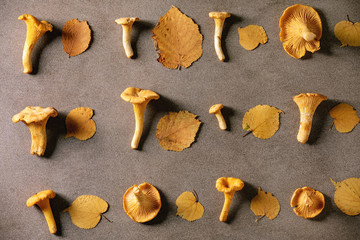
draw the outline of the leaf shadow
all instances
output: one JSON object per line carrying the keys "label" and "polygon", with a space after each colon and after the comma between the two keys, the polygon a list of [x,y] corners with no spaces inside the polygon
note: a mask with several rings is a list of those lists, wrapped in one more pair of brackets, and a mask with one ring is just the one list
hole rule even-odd
{"label": "leaf shadow", "polygon": [[66,128],[65,124],[66,114],[59,112],[58,117],[49,119],[46,128],[47,128],[46,132],[47,136],[47,145],[44,156],[46,158],[50,158],[53,153],[55,150],[58,140],[60,136],[65,136],[66,132]]}
{"label": "leaf shadow", "polygon": [[53,31],[51,32],[47,32],[40,38],[36,44],[32,54],[31,58],[33,69],[32,73],[30,74],[34,75],[38,73],[39,71],[39,64],[41,59],[41,55],[44,49],[52,42],[58,37],[61,36],[62,31],[55,26],[53,26]]}
{"label": "leaf shadow", "polygon": [[233,25],[234,25],[242,21],[242,19],[241,17],[237,15],[231,14],[231,15],[227,20],[226,18],[222,34],[221,45],[225,58],[224,62],[228,62],[229,60],[228,50],[226,46],[225,41],[226,40]]}
{"label": "leaf shadow", "polygon": [[227,127],[226,131],[231,131],[231,123],[230,119],[234,116],[235,116],[236,112],[234,109],[226,106],[224,106],[223,110],[222,108],[222,113],[226,123]]}
{"label": "leaf shadow", "polygon": [[161,199],[161,206],[160,210],[155,218],[151,220],[148,222],[142,223],[145,225],[155,225],[160,224],[165,221],[167,217],[171,207],[168,202],[167,199],[162,191],[157,187],[156,187],[159,192]]}
{"label": "leaf shadow", "polygon": [[87,22],[90,30],[91,36],[89,44],[87,48],[84,52],[89,50],[91,47],[94,40],[94,37],[96,34],[93,30],[90,24]]}
{"label": "leaf shadow", "polygon": [[331,108],[339,103],[339,101],[335,100],[328,100],[321,103],[316,110],[313,116],[313,120],[310,135],[307,143],[310,145],[315,145],[317,141],[321,136],[324,133],[325,121],[328,115],[328,113]]}
{"label": "leaf shadow", "polygon": [[153,29],[154,28],[154,24],[150,22],[144,21],[137,21],[133,26],[133,32],[132,36],[131,45],[133,49],[134,54],[132,58],[132,59],[136,59],[138,56],[138,51],[137,44],[140,36],[142,32],[146,32]]}
{"label": "leaf shadow", "polygon": [[55,197],[55,198],[50,201],[53,213],[57,228],[57,231],[55,235],[60,236],[62,235],[62,229],[60,219],[60,213],[62,213],[64,209],[65,209],[71,205],[71,202],[63,197],[62,195],[57,193]]}

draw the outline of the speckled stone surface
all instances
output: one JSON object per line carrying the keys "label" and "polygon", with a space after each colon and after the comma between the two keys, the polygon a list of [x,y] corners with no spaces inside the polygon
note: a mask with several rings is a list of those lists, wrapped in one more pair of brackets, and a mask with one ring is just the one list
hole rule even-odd
{"label": "speckled stone surface", "polygon": [[[243,1],[228,0],[220,1],[82,1],[9,1],[3,0],[0,5],[0,103],[0,157],[0,239],[218,239],[360,239],[359,218],[347,216],[337,209],[333,199],[335,189],[328,178],[340,181],[350,177],[360,177],[360,125],[348,134],[340,134],[335,129],[329,131],[332,121],[327,111],[340,102],[346,102],[360,110],[360,48],[348,47],[340,48],[341,43],[335,38],[333,30],[336,23],[346,19],[347,13],[353,21],[360,21],[360,1],[341,1],[332,0],[316,1],[305,0],[300,3],[314,7],[320,15],[323,23],[323,36],[321,40],[321,50],[301,60],[294,59],[285,52],[279,39],[279,19],[286,7],[300,2],[294,1],[265,0]],[[160,17],[170,9],[173,4],[199,24],[203,37],[203,56],[188,69],[170,70],[158,63],[151,32]],[[194,144],[182,152],[163,151],[156,139],[157,121],[168,112],[186,110],[198,115],[203,123]],[[123,211],[122,196],[128,187],[148,181],[161,191],[163,206],[157,218],[147,224],[134,223]],[[47,125],[48,145],[45,158],[30,155],[30,132],[23,123],[11,123],[11,117],[27,106],[38,106],[53,106],[59,111],[59,117],[49,120]],[[106,200],[111,205],[106,215],[113,223],[102,220],[96,228],[89,230],[80,229],[73,225],[69,214],[61,212],[78,196],[83,194],[94,194]],[[243,139],[242,119],[246,111],[259,104],[267,104],[283,110],[279,131],[269,140],[261,140],[249,135]],[[130,86],[151,89],[162,96],[159,100],[150,102],[146,110],[144,131],[139,150],[132,150],[130,146],[134,125],[133,107],[120,98],[121,91]],[[27,13],[54,24],[54,31],[44,35],[35,47],[33,54],[34,74],[24,74],[21,60],[27,25],[16,18]],[[62,48],[61,31],[65,22],[74,18],[88,21],[93,33],[91,47],[81,55],[69,58]],[[291,97],[303,92],[318,92],[329,98],[319,106],[315,114],[309,144],[299,144],[296,139],[299,122],[299,110]],[[313,220],[302,219],[294,214],[290,206],[290,199],[294,190],[307,185],[325,194],[325,210]],[[65,139],[65,116],[76,107],[94,108],[97,133],[87,141],[80,141],[73,138]],[[275,195],[281,204],[280,214],[272,221],[264,218],[258,222],[250,209],[250,201],[256,194],[259,186]],[[228,224],[218,221],[224,198],[215,188],[216,179],[223,176],[240,177],[245,183],[244,189],[235,195],[230,211]],[[51,202],[58,227],[58,235],[50,235],[40,209],[26,207],[26,200],[35,193],[47,189],[52,189],[58,194]],[[176,216],[176,199],[181,192],[196,190],[205,209],[203,219],[190,223]],[[237,28],[255,24],[264,26],[269,38],[268,43],[248,52],[239,45]],[[217,59],[213,46],[214,21],[207,16],[210,11],[228,11],[233,15],[225,23],[223,43],[227,61],[223,63]],[[113,20],[127,16],[138,17],[142,20],[134,24],[132,37],[136,59],[126,59],[121,41],[122,29]],[[207,112],[214,103],[224,103],[223,114],[229,125],[229,131],[220,131],[214,116]]]}

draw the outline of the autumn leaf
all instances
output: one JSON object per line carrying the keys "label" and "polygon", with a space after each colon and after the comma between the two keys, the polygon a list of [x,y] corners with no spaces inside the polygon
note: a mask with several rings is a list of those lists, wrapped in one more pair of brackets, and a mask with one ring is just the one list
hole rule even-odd
{"label": "autumn leaf", "polygon": [[68,21],[67,21],[63,29],[62,34],[62,39],[64,50],[70,56],[76,56],[80,54],[85,51],[88,47],[90,43],[91,37],[91,32],[90,28],[86,20],[80,22],[78,19],[73,19]]}
{"label": "autumn leaf", "polygon": [[194,221],[201,218],[202,217],[204,212],[204,208],[201,203],[199,203],[198,197],[195,191],[194,193],[187,191],[185,192],[184,192],[177,198],[176,203],[177,207],[178,207],[176,215],[180,216],[185,219],[189,221]]}
{"label": "autumn leaf", "polygon": [[241,46],[247,50],[253,50],[260,44],[265,44],[268,40],[268,38],[264,29],[262,26],[254,25],[249,25],[243,28],[238,28],[239,38],[239,42]]}
{"label": "autumn leaf", "polygon": [[341,182],[336,182],[332,179],[330,178],[331,182],[332,182],[336,189],[334,196],[334,200],[337,207],[344,213],[348,215],[353,216],[360,214],[360,178],[349,178]]}
{"label": "autumn leaf", "polygon": [[166,150],[177,151],[181,151],[189,147],[194,140],[197,132],[201,123],[200,121],[196,119],[197,116],[187,111],[180,111],[179,113],[171,112],[167,115],[161,118],[157,126],[157,131],[156,136],[162,148]]}
{"label": "autumn leaf", "polygon": [[182,13],[176,7],[172,6],[166,14],[160,18],[158,23],[152,31],[155,47],[158,52],[159,56],[157,60],[167,68],[172,69],[176,69],[181,67],[187,68],[202,55],[202,43],[203,37],[200,32],[197,24],[195,24],[193,20]]}
{"label": "autumn leaf", "polygon": [[108,203],[102,199],[94,195],[81,195],[75,199],[70,207],[64,210],[64,212],[69,212],[72,220],[73,224],[80,228],[89,229],[94,228],[98,224],[101,219],[103,213],[107,211],[108,207]]}
{"label": "autumn leaf", "polygon": [[350,105],[345,103],[340,103],[331,109],[329,113],[332,118],[334,119],[333,123],[338,131],[342,133],[346,133],[351,132],[360,121],[360,119],[357,114],[356,110]]}
{"label": "autumn leaf", "polygon": [[95,134],[96,130],[96,126],[95,122],[91,119],[93,115],[93,110],[90,108],[83,107],[79,107],[70,111],[70,112],[67,116],[65,121],[66,123],[67,134],[65,138],[72,137],[74,137],[80,140],[86,140],[90,138]]}
{"label": "autumn leaf", "polygon": [[353,46],[357,47],[360,46],[360,23],[358,22],[355,23],[349,20],[350,21],[341,21],[335,25],[334,30],[335,35],[338,40],[342,43],[341,47],[348,46]]}
{"label": "autumn leaf", "polygon": [[258,193],[251,201],[250,208],[256,216],[260,216],[261,217],[255,221],[257,221],[266,215],[269,219],[274,220],[272,219],[276,218],[280,210],[280,205],[278,199],[274,196],[271,193],[262,191],[260,187],[258,189]]}
{"label": "autumn leaf", "polygon": [[279,115],[284,112],[272,106],[266,105],[257,105],[256,107],[252,108],[247,112],[245,114],[243,120],[243,128],[244,130],[252,132],[254,136],[263,139],[267,139],[273,136],[279,128]]}

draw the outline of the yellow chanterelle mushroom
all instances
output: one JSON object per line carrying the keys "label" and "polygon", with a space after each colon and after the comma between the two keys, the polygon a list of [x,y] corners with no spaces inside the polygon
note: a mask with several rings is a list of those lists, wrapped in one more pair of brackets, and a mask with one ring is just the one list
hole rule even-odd
{"label": "yellow chanterelle mushroom", "polygon": [[215,115],[217,119],[219,124],[219,128],[222,130],[226,130],[227,128],[226,122],[220,110],[224,108],[223,104],[215,104],[209,109],[209,113]]}
{"label": "yellow chanterelle mushroom", "polygon": [[313,218],[322,212],[323,209],[325,205],[325,201],[324,196],[321,192],[315,190],[309,187],[305,187],[297,189],[296,189],[292,196],[290,205],[292,206],[295,213],[297,215],[304,218]]}
{"label": "yellow chanterelle mushroom", "polygon": [[121,25],[123,29],[122,42],[123,40],[123,47],[125,51],[126,56],[129,58],[133,57],[134,54],[131,45],[131,31],[133,24],[135,21],[139,21],[140,19],[136,17],[127,17],[125,18],[120,18],[115,20],[116,23]]}

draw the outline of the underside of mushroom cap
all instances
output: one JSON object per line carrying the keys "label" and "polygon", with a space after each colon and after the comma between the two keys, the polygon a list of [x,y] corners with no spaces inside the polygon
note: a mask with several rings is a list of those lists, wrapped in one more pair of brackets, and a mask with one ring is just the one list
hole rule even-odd
{"label": "underside of mushroom cap", "polygon": [[210,18],[218,18],[223,19],[227,18],[231,16],[231,14],[227,12],[210,12],[209,15]]}
{"label": "underside of mushroom cap", "polygon": [[314,113],[316,109],[321,102],[328,99],[327,98],[327,97],[321,94],[315,93],[302,93],[298,95],[293,97],[293,102],[294,100],[297,104],[299,108],[300,112]]}
{"label": "underside of mushroom cap", "polygon": [[[291,56],[297,59],[301,58],[305,55],[306,51],[314,52],[320,49],[320,39],[322,35],[322,25],[321,20],[319,15],[312,7],[300,4],[296,4],[287,8],[284,12],[280,19],[279,25],[280,29],[280,39],[283,44],[284,50]],[[304,39],[304,35],[307,40]]]}
{"label": "underside of mushroom cap", "polygon": [[44,108],[37,106],[36,107],[28,106],[23,110],[19,113],[15,115],[11,118],[14,123],[21,121],[22,121],[27,124],[29,124],[35,122],[40,122],[50,117],[55,117],[59,114],[55,108],[51,107]]}
{"label": "underside of mushroom cap", "polygon": [[147,222],[151,220],[156,217],[156,216],[160,210],[161,206],[161,198],[159,193],[157,189],[152,185],[148,183],[143,183],[139,185],[140,186],[135,185],[129,188],[126,192],[123,197],[123,204],[124,210],[130,218],[136,222]]}
{"label": "underside of mushroom cap", "polygon": [[127,24],[132,23],[136,21],[139,21],[140,19],[136,17],[126,17],[124,18],[120,18],[115,20],[116,23],[119,24]]}
{"label": "underside of mushroom cap", "polygon": [[44,190],[34,195],[27,200],[27,206],[30,207],[45,199],[52,199],[57,195],[51,190]]}
{"label": "underside of mushroom cap", "polygon": [[139,88],[132,87],[128,87],[130,88],[125,89],[121,95],[121,97],[124,101],[133,103],[138,104],[140,104],[144,102],[149,100],[154,99],[156,100],[160,98],[160,96],[156,93],[150,90],[143,90]]}
{"label": "underside of mushroom cap", "polygon": [[297,189],[296,189],[292,196],[290,205],[293,207],[293,211],[299,216],[303,217],[304,218],[312,218],[320,214],[323,209],[325,205],[325,201],[324,196],[321,192],[315,190],[309,187],[305,187]]}

